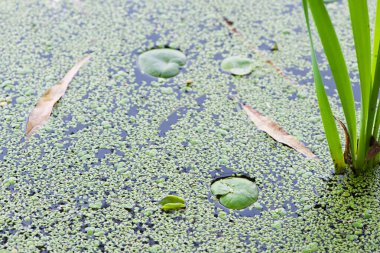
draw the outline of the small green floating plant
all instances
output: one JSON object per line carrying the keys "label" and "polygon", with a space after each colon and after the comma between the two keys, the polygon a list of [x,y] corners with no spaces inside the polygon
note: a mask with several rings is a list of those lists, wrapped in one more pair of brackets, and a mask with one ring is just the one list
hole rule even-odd
{"label": "small green floating plant", "polygon": [[175,76],[179,74],[181,69],[186,63],[186,56],[180,51],[174,49],[166,48],[162,48],[158,49],[153,49],[145,52],[140,55],[138,61],[140,67],[143,72],[151,76],[161,78],[170,78]]}
{"label": "small green floating plant", "polygon": [[183,198],[173,195],[169,195],[165,197],[160,201],[161,209],[165,211],[170,211],[182,209],[186,208],[185,200]]}
{"label": "small green floating plant", "polygon": [[251,205],[257,201],[259,194],[259,190],[255,183],[250,180],[246,178],[238,177],[228,177],[226,178],[222,178],[214,182],[211,186],[211,190],[212,194],[216,196],[221,204],[226,207],[230,209],[234,209],[238,210],[243,209]]}
{"label": "small green floating plant", "polygon": [[[360,79],[361,102],[360,117],[360,126],[357,131],[356,112],[354,98],[349,74],[339,41],[323,0],[303,0],[304,11],[311,47],[311,58],[317,96],[322,119],[330,151],[336,170],[336,174],[342,174],[347,166],[351,168],[355,174],[360,174],[373,167],[379,163],[379,154],[380,148],[379,141],[380,107],[378,99],[380,84],[380,60],[378,56],[380,36],[380,0],[377,2],[376,19],[373,46],[373,52],[371,53],[370,27],[367,0],[348,0],[349,9]],[[328,100],[317,61],[311,32],[309,16],[309,8],[311,12],[335,82],[344,113],[347,126],[340,122],[345,131],[346,139],[346,147],[344,153],[341,145],[337,125]]]}
{"label": "small green floating plant", "polygon": [[231,74],[239,76],[246,75],[250,74],[253,70],[253,61],[250,59],[244,57],[236,56],[232,56],[223,60],[221,64],[221,67],[223,71],[231,73]]}

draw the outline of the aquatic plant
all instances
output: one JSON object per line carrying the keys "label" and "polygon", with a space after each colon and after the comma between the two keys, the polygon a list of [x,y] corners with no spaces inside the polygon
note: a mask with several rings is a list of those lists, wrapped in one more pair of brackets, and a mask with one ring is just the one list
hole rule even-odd
{"label": "aquatic plant", "polygon": [[[352,0],[348,1],[352,29],[360,79],[361,104],[360,115],[360,126],[357,132],[356,111],[351,82],[349,74],[339,41],[323,0],[303,0],[304,11],[311,47],[311,53],[312,65],[315,83],[315,87],[322,119],[331,155],[336,168],[336,173],[341,174],[347,166],[351,168],[355,174],[359,174],[379,163],[378,153],[380,149],[379,140],[380,108],[378,98],[380,83],[380,65],[378,56],[380,32],[380,1],[378,1],[373,48],[372,54],[371,52],[370,26],[367,1],[358,1]],[[347,127],[343,123],[339,122],[344,127],[346,138],[346,147],[344,153],[341,144],[335,118],[332,112],[318,65],[310,26],[309,9],[310,10],[329,64],[342,106]]]}
{"label": "aquatic plant", "polygon": [[253,70],[253,61],[247,58],[242,57],[238,56],[232,56],[227,58],[222,61],[221,66],[222,70],[231,73],[231,74],[240,76],[242,75],[246,75],[252,72]]}
{"label": "aquatic plant", "polygon": [[223,178],[216,181],[211,185],[211,191],[219,200],[222,205],[228,208],[240,210],[245,208],[256,202],[258,198],[259,192],[258,188],[255,183],[250,180],[246,178],[240,177],[226,177],[228,178]]}
{"label": "aquatic plant", "polygon": [[177,50],[173,49],[165,48],[160,49],[153,49],[145,52],[140,55],[138,61],[139,65],[143,72],[154,77],[165,78],[170,78],[175,76],[179,74],[180,68],[184,66],[186,62],[186,56],[181,52]]}
{"label": "aquatic plant", "polygon": [[173,195],[168,195],[160,201],[161,209],[165,211],[169,211],[181,209],[186,208],[185,201],[183,198]]}

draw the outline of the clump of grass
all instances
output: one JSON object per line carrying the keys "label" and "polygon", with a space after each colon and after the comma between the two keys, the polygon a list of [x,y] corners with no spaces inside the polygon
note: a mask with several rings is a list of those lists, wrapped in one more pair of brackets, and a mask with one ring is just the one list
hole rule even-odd
{"label": "clump of grass", "polygon": [[[337,35],[323,0],[303,0],[303,5],[311,47],[311,57],[316,91],[322,119],[330,151],[336,170],[337,175],[343,173],[346,167],[350,167],[355,174],[360,174],[378,164],[380,147],[379,142],[380,108],[378,98],[380,83],[380,60],[378,56],[380,36],[380,0],[377,4],[375,31],[372,53],[371,49],[370,28],[367,0],[348,0],[349,9],[360,80],[361,101],[360,116],[360,126],[357,128],[355,105],[350,77]],[[329,64],[342,106],[347,127],[344,127],[346,135],[346,147],[344,153],[341,145],[337,125],[328,100],[318,65],[310,26],[309,9],[310,10]]]}

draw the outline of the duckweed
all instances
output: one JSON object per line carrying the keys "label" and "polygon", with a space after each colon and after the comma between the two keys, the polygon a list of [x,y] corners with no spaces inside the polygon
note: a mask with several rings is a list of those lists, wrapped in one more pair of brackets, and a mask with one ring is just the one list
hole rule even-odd
{"label": "duckweed", "polygon": [[[378,252],[378,237],[380,175],[378,170],[354,183],[349,176],[340,177],[332,176],[333,169],[326,144],[319,136],[324,135],[320,120],[309,63],[309,47],[304,27],[299,1],[262,1],[259,8],[242,0],[227,2],[203,4],[199,1],[9,1],[0,1],[2,65],[0,63],[0,100],[8,103],[0,108],[0,174],[3,190],[0,199],[1,248],[9,252],[147,252],[151,249],[160,252],[230,252],[301,251],[315,241],[320,252]],[[55,107],[48,125],[26,144],[23,139],[26,117],[40,95],[70,68],[73,61],[90,52],[94,60],[74,78],[65,96]],[[271,140],[268,136],[256,129],[233,98],[238,98],[278,121],[284,128],[301,136],[306,145],[311,146],[321,161],[310,161]],[[243,210],[229,209],[220,204],[210,191],[210,183],[220,177],[229,177],[236,174],[251,175],[260,191],[259,200]],[[140,54],[159,45],[174,45],[186,54],[186,64],[175,77],[158,79],[142,72],[137,63]],[[219,62],[230,55],[246,55],[258,65],[253,74],[237,78],[220,71]],[[344,47],[352,45],[347,32],[352,28],[344,25],[348,12],[339,1],[327,5],[338,26],[338,36],[347,42]],[[181,196],[189,207],[184,211],[161,212],[159,202],[164,194]],[[188,108],[163,136],[159,134],[161,125],[176,109]],[[253,51],[258,48],[293,81],[287,81]],[[227,17],[246,38],[246,43],[221,24],[221,16]],[[334,95],[334,85],[331,80],[328,84],[334,113],[341,119],[342,114]],[[268,37],[274,37],[281,50],[273,54],[270,50]],[[283,207],[287,213],[275,220],[271,211]],[[193,80],[190,92],[182,92],[187,80]],[[88,205],[103,202],[105,208],[93,209]],[[287,89],[301,92],[303,99],[288,93]],[[354,227],[353,222],[362,219],[363,228]],[[170,87],[174,93],[162,93],[162,87]],[[217,134],[217,129],[227,130],[227,135]],[[19,74],[22,69],[30,69],[33,73]],[[147,150],[157,150],[153,157],[147,154]],[[155,183],[155,178],[163,178],[166,182]],[[348,62],[353,62],[354,55],[347,55]],[[15,183],[4,186],[10,177]],[[351,193],[347,198],[340,195],[345,191]],[[304,205],[310,205],[310,211],[303,211]],[[21,104],[15,100],[19,97],[25,98]],[[97,155],[102,147],[104,155]],[[263,209],[256,209],[258,201]],[[227,159],[228,163],[222,164],[221,159]],[[356,69],[352,63],[348,69]],[[193,146],[189,140],[197,140]]]}

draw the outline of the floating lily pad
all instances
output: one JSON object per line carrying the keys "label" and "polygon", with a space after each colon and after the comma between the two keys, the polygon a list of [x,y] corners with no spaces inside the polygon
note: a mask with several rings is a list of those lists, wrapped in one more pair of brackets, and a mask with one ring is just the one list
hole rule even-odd
{"label": "floating lily pad", "polygon": [[173,77],[179,74],[181,67],[185,65],[186,61],[186,56],[181,52],[177,50],[173,49],[155,49],[142,53],[139,57],[138,62],[140,67],[143,72],[154,77],[167,78]]}
{"label": "floating lily pad", "polygon": [[160,201],[161,209],[163,209],[165,211],[175,210],[182,209],[186,207],[185,202],[186,201],[182,198],[174,195],[168,195]]}
{"label": "floating lily pad", "polygon": [[255,183],[246,178],[236,177],[228,177],[214,182],[211,186],[211,191],[219,200],[222,205],[230,209],[243,209],[247,207],[256,202],[258,198],[259,192],[258,188]]}
{"label": "floating lily pad", "polygon": [[222,61],[221,66],[222,70],[230,73],[234,75],[246,75],[252,72],[253,71],[253,67],[252,60],[250,59],[238,56],[233,56],[227,58]]}

